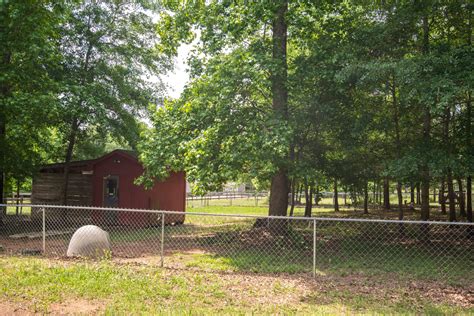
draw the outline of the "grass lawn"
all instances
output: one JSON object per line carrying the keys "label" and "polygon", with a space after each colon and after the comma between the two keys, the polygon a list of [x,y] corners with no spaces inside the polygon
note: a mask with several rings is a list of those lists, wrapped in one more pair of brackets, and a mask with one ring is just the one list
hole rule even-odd
{"label": "grass lawn", "polygon": [[[43,313],[126,314],[130,313],[177,314],[326,314],[474,314],[474,283],[472,277],[472,253],[467,242],[460,242],[459,231],[436,226],[431,229],[432,243],[416,243],[419,227],[407,225],[406,230],[407,240],[397,240],[398,226],[393,224],[349,223],[319,220],[317,228],[317,276],[311,277],[313,229],[312,222],[302,221],[292,222],[290,232],[285,237],[268,235],[265,229],[254,228],[255,218],[201,216],[187,214],[184,225],[164,227],[164,268],[160,267],[161,226],[138,229],[110,227],[113,259],[96,262],[79,260],[7,256],[0,256],[0,314],[27,313],[32,312]],[[341,212],[334,213],[329,201],[324,200],[321,206],[313,208],[313,216],[324,217],[396,218],[397,213],[371,210],[371,214],[365,216],[359,211],[341,206]],[[266,215],[268,205],[226,205],[225,201],[220,205],[187,208],[187,212]],[[48,250],[57,247],[57,254],[64,254],[69,236],[47,239]],[[303,215],[304,208],[296,207],[295,216]],[[407,213],[407,218],[416,219],[418,212]],[[35,241],[25,240],[25,248]]]}
{"label": "grass lawn", "polygon": [[[8,215],[16,215],[17,211],[17,207],[16,207],[14,202],[9,202],[8,204],[12,206],[7,206],[6,213]],[[30,215],[31,213],[31,207],[26,206],[24,207],[19,207],[18,210],[19,215]],[[24,204],[30,204],[30,200],[28,199],[23,201]]]}
{"label": "grass lawn", "polygon": [[106,261],[98,262],[74,262],[22,257],[0,257],[0,308],[5,313],[47,312],[58,313],[98,313],[115,314],[119,313],[194,314],[293,314],[391,314],[395,313],[426,314],[473,314],[472,289],[445,285],[431,281],[399,280],[388,274],[384,276],[340,275],[328,275],[312,278],[305,275],[237,273],[196,271],[191,268],[184,270],[160,268],[143,264],[129,264]]}

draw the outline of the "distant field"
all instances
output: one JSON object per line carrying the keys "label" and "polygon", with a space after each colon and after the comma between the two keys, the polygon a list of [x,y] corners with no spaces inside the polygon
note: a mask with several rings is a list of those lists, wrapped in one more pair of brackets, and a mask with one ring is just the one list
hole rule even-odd
{"label": "distant field", "polygon": [[[7,207],[7,215],[16,215],[18,211],[19,216],[20,215],[30,215],[31,213],[31,208],[27,206],[25,207],[17,207],[14,202],[10,201],[6,204],[12,205]],[[29,204],[31,203],[30,199],[25,199],[21,202],[24,204]]]}
{"label": "distant field", "polygon": [[[264,216],[268,215],[268,198],[259,198],[257,206],[255,198],[239,198],[237,199],[198,199],[191,201],[187,200],[187,212],[217,213],[228,214],[240,214]],[[383,210],[381,206],[369,205],[369,214],[364,214],[360,206],[356,207],[349,205],[344,205],[343,198],[339,198],[339,204],[340,212],[334,212],[333,202],[332,198],[323,198],[318,205],[313,205],[312,212],[312,216],[317,217],[337,217],[383,219],[398,219],[398,213],[396,201],[391,202],[392,210],[389,211]],[[431,206],[431,218],[434,220],[447,220],[447,215],[440,214],[440,207],[438,203],[432,201]],[[416,206],[414,211],[405,210],[405,219],[410,220],[419,220],[419,206]],[[305,201],[303,197],[301,204],[295,206],[294,212],[294,216],[304,216],[304,205]],[[290,211],[290,207],[288,207],[288,215]]]}

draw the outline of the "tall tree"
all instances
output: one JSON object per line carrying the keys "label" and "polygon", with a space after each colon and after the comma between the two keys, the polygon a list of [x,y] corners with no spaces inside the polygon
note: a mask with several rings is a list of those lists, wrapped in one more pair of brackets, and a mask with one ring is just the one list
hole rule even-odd
{"label": "tall tree", "polygon": [[157,101],[162,89],[160,82],[156,83],[146,78],[159,74],[167,67],[167,59],[154,47],[158,42],[152,17],[149,11],[152,7],[146,1],[132,4],[123,2],[97,2],[73,3],[68,6],[69,12],[67,21],[62,25],[61,50],[64,60],[62,73],[60,130],[63,134],[64,147],[64,179],[62,191],[62,202],[67,203],[67,189],[70,165],[78,139],[89,132],[92,127],[99,127],[105,135],[110,134],[123,138],[133,145],[137,142],[140,130],[137,118],[144,117],[149,103]]}
{"label": "tall tree", "polygon": [[[272,58],[273,66],[271,69],[271,77],[272,107],[275,115],[279,121],[288,122],[288,101],[287,78],[287,27],[286,16],[288,9],[288,0],[278,0],[274,10],[274,14],[272,22]],[[287,165],[284,163],[277,165],[276,175],[272,175],[270,192],[269,215],[282,216],[286,216],[287,212],[289,188],[288,174]],[[308,196],[311,200],[312,195]]]}
{"label": "tall tree", "polygon": [[[144,180],[148,177],[162,177],[172,170],[185,169],[189,180],[195,183],[195,190],[202,191],[221,187],[225,182],[236,178],[241,173],[271,181],[269,215],[287,215],[289,186],[288,174],[290,155],[290,137],[287,80],[287,28],[288,2],[254,3],[210,1],[178,5],[169,4],[162,16],[159,31],[163,40],[161,47],[172,55],[176,53],[176,47],[183,42],[188,42],[196,34],[193,29],[199,29],[200,42],[196,46],[197,53],[190,58],[192,81],[179,100],[167,103],[165,107],[159,108],[154,121],[154,131],[150,133],[141,148],[143,160],[147,168]],[[168,149],[161,154],[153,153],[159,148],[164,148],[174,141],[179,149]],[[167,136],[161,131],[168,125]],[[161,166],[170,166],[165,171]]]}
{"label": "tall tree", "polygon": [[44,154],[47,150],[43,144],[48,142],[49,133],[46,129],[55,112],[56,98],[57,89],[54,78],[55,67],[61,60],[58,51],[58,42],[59,24],[63,16],[63,4],[59,1],[1,1],[0,7],[0,74],[0,203],[4,202],[4,190],[5,176],[14,176],[18,178],[23,178],[31,175],[37,165],[45,160]]}

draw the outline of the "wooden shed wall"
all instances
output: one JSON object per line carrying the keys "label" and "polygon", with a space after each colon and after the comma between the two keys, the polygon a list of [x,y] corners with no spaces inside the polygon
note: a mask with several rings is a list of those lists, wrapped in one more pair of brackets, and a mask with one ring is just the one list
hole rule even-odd
{"label": "wooden shed wall", "polygon": [[[62,196],[61,197],[64,178],[63,173],[40,173],[33,179],[32,194],[32,204],[61,204]],[[68,187],[67,205],[92,205],[92,175],[74,174],[69,174]]]}

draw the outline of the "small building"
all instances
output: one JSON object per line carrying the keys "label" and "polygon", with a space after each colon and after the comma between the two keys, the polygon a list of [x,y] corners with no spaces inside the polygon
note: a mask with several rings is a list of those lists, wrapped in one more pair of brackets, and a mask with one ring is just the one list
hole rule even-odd
{"label": "small building", "polygon": [[[186,184],[184,172],[173,172],[165,181],[156,181],[153,187],[147,190],[141,185],[135,184],[135,179],[141,175],[144,169],[134,152],[123,150],[115,150],[97,159],[70,162],[67,192],[67,205],[104,207],[113,208],[151,209],[184,212],[186,203]],[[57,163],[43,166],[33,180],[31,204],[62,204],[63,199],[64,169],[65,163]],[[161,217],[154,213],[106,211],[93,211],[88,214],[84,213],[72,212],[67,210],[68,216],[90,216],[96,222],[108,222],[106,224],[146,226],[160,224]],[[184,222],[184,216],[170,216],[165,216],[166,223],[180,223]],[[65,216],[65,211],[58,211],[55,216]]]}

